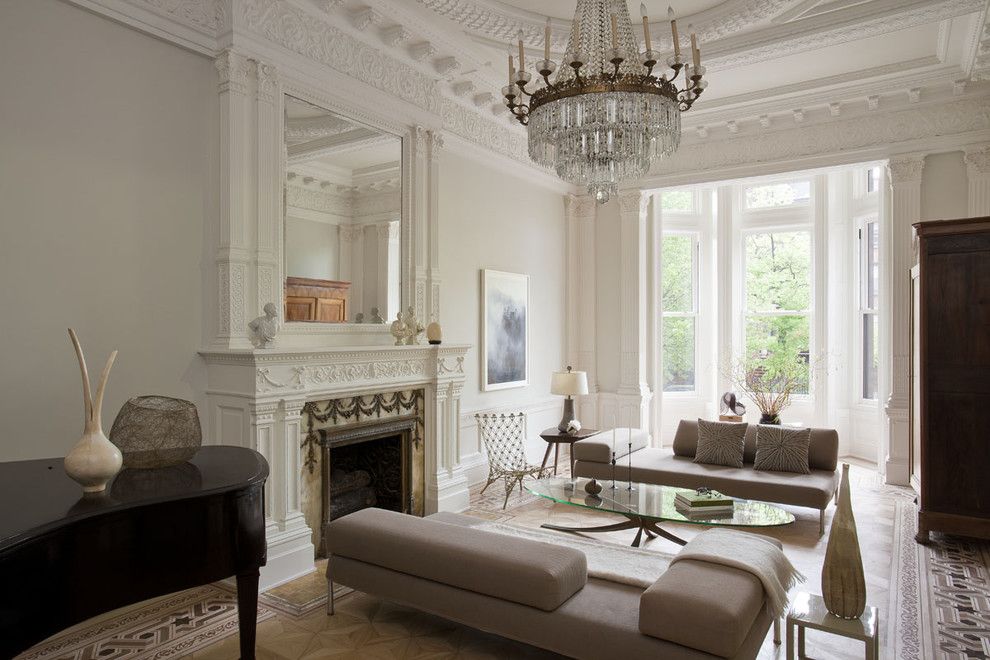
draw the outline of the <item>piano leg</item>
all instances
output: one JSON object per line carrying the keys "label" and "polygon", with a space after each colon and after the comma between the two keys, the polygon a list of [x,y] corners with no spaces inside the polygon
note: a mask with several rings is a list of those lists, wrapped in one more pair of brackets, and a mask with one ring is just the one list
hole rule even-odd
{"label": "piano leg", "polygon": [[237,575],[237,588],[239,635],[241,660],[255,660],[255,655],[259,570]]}

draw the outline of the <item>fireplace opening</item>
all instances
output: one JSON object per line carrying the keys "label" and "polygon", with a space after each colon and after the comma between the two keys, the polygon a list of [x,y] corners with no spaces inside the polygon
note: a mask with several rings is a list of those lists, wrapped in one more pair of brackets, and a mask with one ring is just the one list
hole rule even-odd
{"label": "fireplace opening", "polygon": [[[333,520],[364,508],[375,507],[406,513],[412,512],[411,467],[411,441],[417,420],[414,416],[369,421],[319,430],[322,453],[322,522],[324,527]],[[318,556],[326,556],[325,532],[321,537]]]}

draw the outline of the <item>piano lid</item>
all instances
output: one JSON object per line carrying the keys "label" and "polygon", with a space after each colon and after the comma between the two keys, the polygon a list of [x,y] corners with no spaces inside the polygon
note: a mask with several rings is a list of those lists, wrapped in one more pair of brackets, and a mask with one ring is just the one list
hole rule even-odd
{"label": "piano lid", "polygon": [[245,448],[232,446],[203,446],[187,461],[170,467],[151,469],[123,469],[103,493],[84,495],[80,485],[65,475],[62,458],[43,459],[0,463],[0,553],[24,540],[36,537],[47,530],[63,526],[79,520],[137,506],[243,489],[251,485],[264,482],[269,473],[268,463],[260,453]]}

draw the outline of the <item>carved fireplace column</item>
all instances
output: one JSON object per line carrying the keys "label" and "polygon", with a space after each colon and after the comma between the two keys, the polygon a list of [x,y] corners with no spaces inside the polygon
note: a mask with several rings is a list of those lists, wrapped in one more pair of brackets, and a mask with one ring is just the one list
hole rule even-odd
{"label": "carved fireplace column", "polygon": [[885,232],[888,248],[886,262],[888,269],[890,322],[890,352],[892,359],[890,369],[889,394],[885,406],[886,422],[885,431],[886,447],[885,470],[887,484],[909,485],[909,456],[910,446],[909,423],[910,301],[910,270],[914,262],[912,244],[913,231],[912,224],[921,220],[921,189],[924,154],[908,154],[890,158],[887,166],[891,195],[890,223]]}
{"label": "carved fireplace column", "polygon": [[647,228],[650,196],[637,190],[620,192],[618,199],[620,215],[620,376],[618,391],[618,406],[617,425],[650,430],[650,405],[653,395],[648,383],[647,368],[647,318],[648,266],[647,262],[648,248]]}
{"label": "carved fireplace column", "polygon": [[990,144],[977,147],[969,148],[965,150],[965,160],[968,172],[968,217],[979,217],[990,216]]}

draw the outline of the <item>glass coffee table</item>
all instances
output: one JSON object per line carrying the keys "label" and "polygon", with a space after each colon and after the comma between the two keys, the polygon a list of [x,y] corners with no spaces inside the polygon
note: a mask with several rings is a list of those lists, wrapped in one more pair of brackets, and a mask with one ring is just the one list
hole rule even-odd
{"label": "glass coffee table", "polygon": [[682,512],[674,505],[677,492],[694,492],[690,489],[648,484],[633,483],[631,492],[627,482],[616,481],[614,490],[610,481],[599,481],[603,491],[596,497],[588,494],[584,487],[590,479],[548,478],[530,482],[526,489],[535,495],[563,504],[612,513],[625,517],[625,521],[609,525],[590,527],[568,527],[543,523],[543,528],[561,531],[591,533],[639,529],[631,546],[639,547],[644,533],[650,539],[661,537],[683,546],[686,541],[661,528],[660,522],[673,522],[713,526],[738,527],[765,527],[786,525],[795,521],[794,515],[776,506],[767,503],[734,498],[733,510],[722,512]]}

